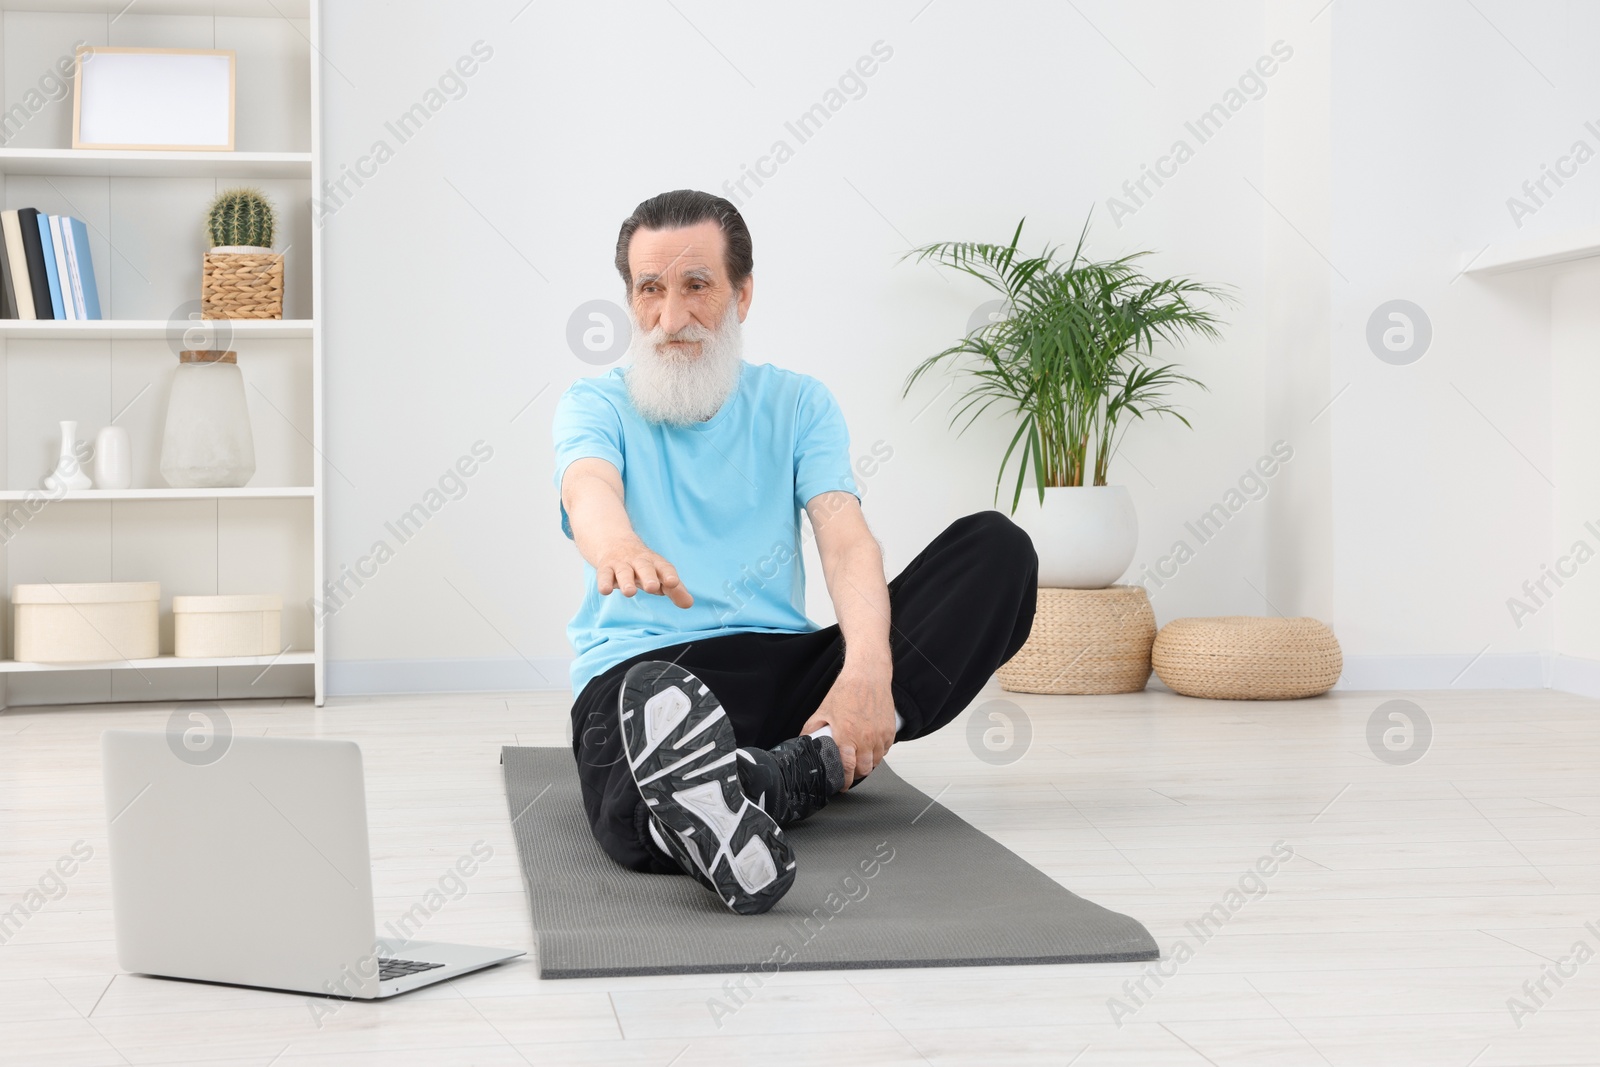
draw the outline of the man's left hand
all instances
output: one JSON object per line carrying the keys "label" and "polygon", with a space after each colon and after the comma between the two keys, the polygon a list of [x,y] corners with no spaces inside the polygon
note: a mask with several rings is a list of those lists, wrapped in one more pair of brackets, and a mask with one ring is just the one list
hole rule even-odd
{"label": "man's left hand", "polygon": [[855,670],[846,664],[819,707],[802,728],[801,733],[809,734],[825,725],[829,725],[844,764],[846,789],[865,776],[881,761],[895,739],[895,709],[888,671]]}

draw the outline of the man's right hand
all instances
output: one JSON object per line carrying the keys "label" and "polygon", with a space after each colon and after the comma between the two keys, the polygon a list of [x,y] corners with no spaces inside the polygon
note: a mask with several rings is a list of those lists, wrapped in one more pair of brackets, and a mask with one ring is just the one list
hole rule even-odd
{"label": "man's right hand", "polygon": [[672,564],[648,548],[640,539],[632,538],[606,550],[595,564],[598,593],[608,596],[614,589],[631,598],[641,589],[647,593],[666,596],[677,607],[687,609],[695,602]]}
{"label": "man's right hand", "polygon": [[649,549],[631,526],[624,502],[625,492],[618,468],[605,459],[586,457],[571,462],[562,480],[562,503],[568,515],[573,536],[584,558],[594,564],[598,592],[603,596],[619,589],[624,596],[632,597],[641,589],[650,594],[667,596],[678,608],[688,609],[694,602],[671,563]]}

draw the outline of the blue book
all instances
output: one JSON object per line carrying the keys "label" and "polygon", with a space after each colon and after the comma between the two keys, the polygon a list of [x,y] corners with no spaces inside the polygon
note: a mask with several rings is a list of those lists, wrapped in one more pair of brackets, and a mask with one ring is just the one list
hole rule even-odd
{"label": "blue book", "polygon": [[57,320],[67,319],[61,291],[59,274],[57,269],[48,215],[42,213],[37,217],[52,309],[52,317]]}
{"label": "blue book", "polygon": [[83,221],[74,217],[64,217],[63,222],[70,230],[75,258],[74,262],[82,295],[82,301],[86,319],[99,320],[102,316],[87,236],[87,228]]}

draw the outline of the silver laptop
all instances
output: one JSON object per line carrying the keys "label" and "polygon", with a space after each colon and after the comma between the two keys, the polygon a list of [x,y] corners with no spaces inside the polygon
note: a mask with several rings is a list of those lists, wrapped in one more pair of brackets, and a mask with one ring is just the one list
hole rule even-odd
{"label": "silver laptop", "polygon": [[522,956],[522,952],[376,937],[362,760],[358,745],[350,741],[231,736],[209,751],[195,748],[184,734],[110,730],[102,738],[115,934],[120,966],[129,972],[363,999],[384,998]]}

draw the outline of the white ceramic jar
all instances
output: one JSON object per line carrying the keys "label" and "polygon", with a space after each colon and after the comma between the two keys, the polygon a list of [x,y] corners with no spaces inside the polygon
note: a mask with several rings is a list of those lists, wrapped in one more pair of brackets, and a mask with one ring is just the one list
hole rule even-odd
{"label": "white ceramic jar", "polygon": [[132,483],[132,464],[130,436],[125,428],[117,426],[106,426],[97,433],[95,448],[95,483],[99,489],[122,490],[130,488]]}
{"label": "white ceramic jar", "polygon": [[160,465],[162,475],[172,487],[243,487],[255,473],[255,455],[243,380],[234,351],[181,351],[168,402]]}

